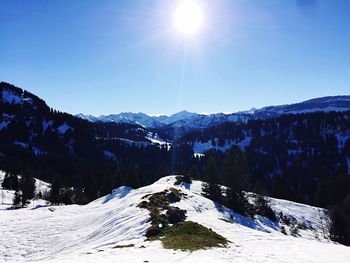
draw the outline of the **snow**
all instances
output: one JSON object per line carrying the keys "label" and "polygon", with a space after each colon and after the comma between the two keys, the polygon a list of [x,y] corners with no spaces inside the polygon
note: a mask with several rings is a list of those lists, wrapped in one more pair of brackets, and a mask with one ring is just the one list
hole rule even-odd
{"label": "snow", "polygon": [[159,120],[163,123],[167,124],[171,124],[176,122],[181,121],[188,119],[192,119],[198,116],[199,114],[186,111],[187,110],[184,110],[177,113],[173,114],[169,116],[165,115],[157,117],[154,117]]}
{"label": "snow", "polygon": [[109,151],[104,151],[104,154],[105,158],[116,161],[117,160],[117,156],[113,153]]}
{"label": "snow", "polygon": [[171,143],[167,142],[162,139],[157,135],[153,135],[153,134],[149,132],[144,138],[148,140],[146,141],[140,141],[132,140],[125,138],[112,138],[121,141],[128,145],[140,147],[147,147],[151,145],[155,145],[160,147],[162,146],[166,146],[169,150],[171,146]]}
{"label": "snow", "polygon": [[144,141],[136,141],[124,138],[113,138],[123,142],[128,145],[133,146],[142,147],[146,147],[150,145],[151,145],[151,143],[147,141],[148,142]]}
{"label": "snow", "polygon": [[143,113],[139,113],[123,112],[124,113],[106,115],[102,115],[98,117],[91,115],[89,115],[79,114],[75,116],[92,122],[100,121],[105,122],[110,122],[123,123],[139,125],[143,127],[158,127],[162,125],[162,123],[158,121],[153,117],[147,115]]}
{"label": "snow", "polygon": [[298,155],[303,153],[303,150],[299,149],[288,149],[287,151],[289,156],[294,155]]}
{"label": "snow", "polygon": [[164,140],[156,133],[148,132],[146,137],[145,138],[150,141],[154,144],[164,145],[168,146],[168,149],[171,145],[172,144]]}
{"label": "snow", "polygon": [[325,241],[324,232],[329,219],[327,211],[326,209],[306,205],[285,200],[270,198],[269,199],[271,207],[277,214],[281,211],[284,215],[288,215],[296,220],[300,224],[312,229],[312,231],[300,229],[299,234],[303,237],[311,240],[318,239]]}
{"label": "snow", "polygon": [[52,126],[53,122],[52,120],[48,121],[43,121],[42,123],[42,127],[43,133],[42,131],[43,135],[49,127]]}
{"label": "snow", "polygon": [[320,112],[328,112],[335,111],[339,112],[343,111],[347,111],[350,109],[347,107],[342,107],[326,106],[328,107],[318,108],[314,108],[298,110],[284,111],[278,111],[279,114],[286,114],[284,113],[293,114],[307,113]]}
{"label": "snow", "polygon": [[34,101],[30,98],[22,98],[23,103],[24,102],[31,103]]}
{"label": "snow", "polygon": [[[46,153],[43,151],[38,147],[32,146],[31,148],[34,154],[36,155],[40,155]],[[14,141],[14,143],[12,144],[17,145],[25,149],[27,149],[29,146],[29,144],[24,142],[18,141]]]}
{"label": "snow", "polygon": [[3,88],[2,94],[2,98],[3,102],[10,104],[18,104],[22,102],[22,98],[20,96],[16,95],[12,92],[8,90],[4,89]]}
{"label": "snow", "polygon": [[18,141],[14,141],[14,145],[17,145],[22,147],[23,148],[28,148],[28,144],[23,142]]}
{"label": "snow", "polygon": [[56,129],[60,132],[59,133],[63,135],[64,134],[69,130],[75,131],[74,130],[74,129],[67,124],[65,123],[61,125]]}
{"label": "snow", "polygon": [[243,140],[239,141],[231,140],[225,140],[225,141],[224,145],[220,146],[219,145],[219,140],[218,138],[214,138],[214,140],[208,140],[207,142],[195,141],[193,144],[192,148],[194,153],[197,154],[202,154],[206,151],[210,150],[211,149],[219,150],[223,152],[230,149],[233,146],[237,146],[241,148],[243,150],[249,145],[252,139],[252,137],[246,136]]}
{"label": "snow", "polygon": [[40,155],[47,154],[47,152],[41,150],[41,148],[36,147],[32,146],[32,150],[33,152],[36,156]]}
{"label": "snow", "polygon": [[350,134],[348,134],[344,132],[339,133],[339,132],[335,134],[336,138],[337,138],[338,146],[338,151],[341,152],[344,147],[345,143],[349,140],[350,140]]}
{"label": "snow", "polygon": [[241,141],[235,143],[237,144],[233,144],[237,146],[238,146],[243,150],[248,146],[250,145],[252,138],[252,137],[247,136]]}
{"label": "snow", "polygon": [[113,190],[111,194],[107,195],[104,199],[102,203],[104,203],[103,204],[108,202],[115,198],[122,198],[129,194],[133,189],[131,187],[125,186],[123,186]]}
{"label": "snow", "polygon": [[98,118],[94,116],[89,114],[85,115],[85,114],[80,113],[74,116],[76,116],[76,117],[86,120],[90,122],[94,122],[98,120]]}
{"label": "snow", "polygon": [[197,154],[202,154],[206,151],[214,147],[211,140],[210,140],[206,142],[201,142],[197,141],[193,143],[193,147],[192,148],[194,153]]}
{"label": "snow", "polygon": [[168,143],[161,139],[156,139],[151,137],[147,137],[145,138],[155,144],[166,145],[168,145]]}
{"label": "snow", "polygon": [[[201,182],[195,181],[190,185],[184,186],[174,186],[175,177],[169,176],[163,178],[151,185],[134,190],[128,187],[121,187],[114,190],[111,194],[96,200],[85,206],[72,205],[68,206],[40,207],[36,209],[28,208],[17,210],[0,210],[0,262],[48,262],[52,263],[65,262],[194,262],[302,262],[347,262],[350,257],[350,248],[336,244],[325,239],[318,239],[313,236],[314,232],[321,231],[318,223],[319,209],[314,207],[299,204],[283,200],[271,199],[273,209],[295,217],[312,225],[314,229],[302,232],[300,237],[286,236],[280,233],[278,223],[274,223],[265,218],[259,217],[254,220],[243,217],[226,208],[218,208],[216,204],[200,195]],[[172,187],[176,187],[188,195],[180,201],[172,205],[187,210],[187,220],[192,220],[212,229],[219,234],[227,238],[230,242],[227,248],[216,248],[192,252],[167,250],[162,248],[160,241],[146,241],[145,233],[150,224],[148,211],[137,207],[145,195],[161,191]],[[134,247],[124,248],[112,248],[117,245],[128,245],[133,243]],[[220,219],[234,219],[232,223]]]}
{"label": "snow", "polygon": [[28,103],[32,103],[32,99],[30,98],[22,98],[24,97],[18,95],[11,91],[6,89],[3,89],[2,92],[2,100],[4,103],[11,104],[20,104],[24,102]]}
{"label": "snow", "polygon": [[0,131],[5,128],[7,128],[7,127],[9,123],[10,122],[5,121],[1,121],[3,122],[0,122]]}
{"label": "snow", "polygon": [[194,153],[194,157],[197,158],[201,158],[205,156],[205,154],[199,153]]}

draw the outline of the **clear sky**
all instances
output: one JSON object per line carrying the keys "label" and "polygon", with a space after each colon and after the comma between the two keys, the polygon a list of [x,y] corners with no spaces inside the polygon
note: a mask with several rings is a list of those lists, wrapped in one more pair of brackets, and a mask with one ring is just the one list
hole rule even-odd
{"label": "clear sky", "polygon": [[184,109],[201,113],[232,112],[256,107],[297,102],[307,99],[329,95],[350,95],[350,0],[195,0],[201,9],[203,20],[201,27],[194,35],[184,35],[174,29],[174,13],[180,0],[58,0],[0,0],[0,79],[28,90],[43,98],[51,107],[74,114],[81,113],[98,115],[128,111],[152,114],[170,114]]}

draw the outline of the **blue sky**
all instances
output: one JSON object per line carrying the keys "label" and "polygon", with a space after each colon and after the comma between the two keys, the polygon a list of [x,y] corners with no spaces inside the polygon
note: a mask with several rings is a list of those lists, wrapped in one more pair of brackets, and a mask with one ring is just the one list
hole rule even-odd
{"label": "blue sky", "polygon": [[290,103],[321,96],[350,94],[350,1],[344,0],[202,0],[198,0],[204,12],[204,22],[200,32],[195,36],[188,37],[173,31],[172,18],[178,0],[135,0],[131,1],[103,0],[96,1],[82,0],[34,0],[30,1],[0,0],[0,79],[28,90],[43,98],[51,106],[62,111],[100,115],[128,111],[152,114],[170,114],[184,109],[197,112],[231,112],[270,105]]}

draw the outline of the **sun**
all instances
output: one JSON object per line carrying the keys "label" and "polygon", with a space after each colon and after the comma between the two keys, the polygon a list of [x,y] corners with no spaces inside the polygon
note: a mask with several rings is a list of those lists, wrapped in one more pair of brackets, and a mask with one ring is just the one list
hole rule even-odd
{"label": "sun", "polygon": [[200,5],[193,0],[182,0],[177,6],[174,14],[173,21],[175,29],[180,33],[186,35],[192,35],[198,32],[201,27],[203,23],[203,11]]}

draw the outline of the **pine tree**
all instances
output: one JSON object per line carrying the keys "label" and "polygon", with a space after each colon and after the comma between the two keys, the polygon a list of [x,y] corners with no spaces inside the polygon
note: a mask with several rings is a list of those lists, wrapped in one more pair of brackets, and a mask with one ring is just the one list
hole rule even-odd
{"label": "pine tree", "polygon": [[22,198],[20,193],[18,189],[15,193],[13,200],[13,208],[17,209],[21,207],[22,205]]}
{"label": "pine tree", "polygon": [[221,187],[218,183],[218,174],[216,165],[215,161],[211,156],[207,161],[206,169],[205,174],[206,181],[202,183],[202,192],[204,196],[216,202],[221,202],[222,200],[222,191]]}
{"label": "pine tree", "polygon": [[186,176],[190,178],[197,179],[199,179],[200,175],[200,174],[196,165],[192,165],[192,166],[189,171],[185,176],[186,178]]}
{"label": "pine tree", "polygon": [[20,184],[20,188],[22,191],[22,207],[24,207],[28,202],[29,199],[30,201],[33,197],[34,199],[35,185],[35,181],[33,177],[28,173],[27,173],[21,177]]}
{"label": "pine tree", "polygon": [[62,200],[61,199],[60,191],[62,186],[62,184],[60,178],[61,177],[57,177],[53,182],[51,186],[49,197],[49,202],[50,200],[51,204],[60,204]]}
{"label": "pine tree", "polygon": [[127,175],[126,185],[131,187],[135,189],[139,187],[140,187],[139,173],[138,172],[137,166],[132,166],[134,167],[129,167]]}
{"label": "pine tree", "polygon": [[113,182],[112,175],[110,171],[106,171],[103,176],[102,181],[100,186],[101,194],[104,195],[105,195],[111,192],[115,187],[114,183]]}
{"label": "pine tree", "polygon": [[256,214],[267,217],[268,218],[272,221],[276,221],[276,216],[274,212],[271,208],[269,202],[264,196],[260,195],[256,195],[254,199],[255,199],[254,206],[255,214]]}
{"label": "pine tree", "polygon": [[4,189],[17,191],[19,186],[18,177],[12,173],[6,172],[4,179],[2,183],[2,186]]}
{"label": "pine tree", "polygon": [[72,198],[73,203],[83,205],[87,203],[88,203],[88,198],[86,196],[82,187],[75,187],[73,191],[73,200]]}
{"label": "pine tree", "polygon": [[244,215],[248,215],[250,206],[248,200],[247,200],[243,191],[244,189],[248,188],[248,183],[249,177],[246,160],[244,153],[237,147],[233,147],[226,153],[226,157],[224,161],[224,167],[223,171],[225,179],[227,185],[225,203],[226,206],[232,209],[236,212]]}
{"label": "pine tree", "polygon": [[226,185],[235,191],[239,192],[247,189],[249,185],[249,175],[246,158],[245,154],[237,147],[233,147],[228,151],[226,152],[226,156],[224,160],[223,169],[223,173]]}
{"label": "pine tree", "polygon": [[346,211],[348,210],[343,206],[336,206],[332,211],[331,215],[330,236],[331,240],[336,241],[342,244],[349,246],[350,244],[350,222],[349,224],[350,216],[350,211]]}

